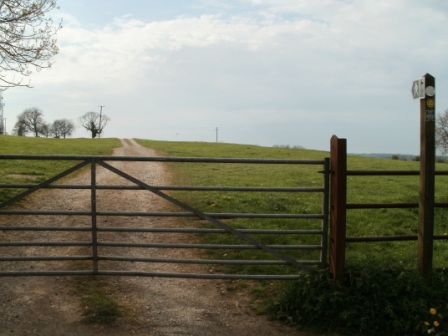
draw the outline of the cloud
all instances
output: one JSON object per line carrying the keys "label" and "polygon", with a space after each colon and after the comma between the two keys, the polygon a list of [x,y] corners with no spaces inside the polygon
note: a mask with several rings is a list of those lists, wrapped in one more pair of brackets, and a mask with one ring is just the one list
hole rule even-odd
{"label": "cloud", "polygon": [[[64,15],[65,24],[58,37],[61,49],[52,70],[34,74],[32,81],[36,88],[20,97],[21,101],[41,107],[52,119],[63,111],[77,117],[101,104],[106,106],[105,111],[112,119],[107,130],[113,136],[151,134],[163,138],[174,134],[177,140],[181,134],[196,140],[203,134],[212,134],[216,126],[222,129],[223,139],[268,145],[286,143],[312,147],[318,136],[324,138],[318,142],[326,145],[328,137],[337,132],[354,138],[360,146],[380,146],[359,129],[375,129],[376,134],[400,125],[405,131],[400,146],[415,149],[419,138],[413,134],[418,118],[416,111],[409,117],[411,109],[418,110],[410,96],[411,81],[427,72],[433,72],[440,80],[440,86],[447,85],[448,71],[445,66],[448,49],[446,36],[448,32],[447,4],[429,4],[412,0],[385,1],[381,0],[322,0],[242,0],[232,3],[214,0],[195,3],[196,12],[150,21],[126,11],[107,24],[88,29],[73,15]],[[440,104],[448,106],[448,100],[440,96]],[[391,131],[390,139],[397,134]]]}

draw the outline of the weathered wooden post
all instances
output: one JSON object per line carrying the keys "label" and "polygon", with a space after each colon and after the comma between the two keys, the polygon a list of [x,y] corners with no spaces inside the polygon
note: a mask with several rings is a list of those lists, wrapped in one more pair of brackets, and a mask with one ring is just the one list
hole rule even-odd
{"label": "weathered wooden post", "polygon": [[428,73],[420,79],[413,82],[412,89],[413,99],[420,99],[420,186],[419,209],[418,246],[418,253],[417,266],[419,274],[427,283],[432,283],[433,257],[434,223],[435,176],[435,121],[436,117],[435,110],[435,78]]}
{"label": "weathered wooden post", "polygon": [[330,169],[331,173],[330,184],[330,249],[330,255],[329,259],[330,265],[330,272],[334,280],[340,282],[344,281],[345,271],[346,228],[346,224],[347,174],[347,152],[346,139],[340,139],[335,136],[331,137]]}

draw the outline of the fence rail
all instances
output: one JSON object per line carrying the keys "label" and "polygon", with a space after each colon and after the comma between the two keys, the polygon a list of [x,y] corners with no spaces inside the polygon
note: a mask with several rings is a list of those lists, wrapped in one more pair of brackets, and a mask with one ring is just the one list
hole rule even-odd
{"label": "fence rail", "polygon": [[[346,209],[349,210],[376,209],[397,209],[412,208],[419,209],[419,203],[346,203]],[[346,175],[349,176],[420,176],[420,171],[386,170],[347,170]],[[346,237],[346,242],[380,242],[403,241],[418,241],[418,235],[390,235],[388,236],[380,236]],[[448,207],[448,202],[437,202],[433,204],[435,208],[444,208]],[[448,235],[434,235],[434,240],[448,240]],[[448,176],[448,171],[436,171],[434,175],[441,176]]]}
{"label": "fence rail", "polygon": [[[331,139],[331,193],[330,234],[330,271],[336,281],[343,282],[345,275],[345,259],[346,243],[353,243],[387,242],[402,241],[415,241],[419,240],[418,235],[399,235],[377,236],[346,236],[346,230],[347,210],[384,209],[421,209],[421,204],[416,202],[414,203],[347,203],[347,176],[420,176],[420,171],[410,170],[411,171],[397,170],[347,170],[347,146],[346,139],[340,139],[334,136]],[[448,202],[433,202],[429,211],[433,211],[433,208],[448,208]],[[448,240],[448,235],[436,235],[432,234],[430,238],[432,241],[437,240]],[[435,171],[434,176],[448,176],[448,171]]]}

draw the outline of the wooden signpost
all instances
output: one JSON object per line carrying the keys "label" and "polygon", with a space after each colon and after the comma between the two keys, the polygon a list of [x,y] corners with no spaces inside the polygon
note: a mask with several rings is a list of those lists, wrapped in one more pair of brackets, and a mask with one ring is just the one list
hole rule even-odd
{"label": "wooden signpost", "polygon": [[434,221],[435,177],[435,121],[436,117],[435,110],[435,78],[427,73],[424,77],[413,82],[412,89],[412,94],[414,99],[420,99],[420,186],[419,209],[418,246],[418,253],[417,266],[420,276],[428,283],[432,283],[433,259]]}

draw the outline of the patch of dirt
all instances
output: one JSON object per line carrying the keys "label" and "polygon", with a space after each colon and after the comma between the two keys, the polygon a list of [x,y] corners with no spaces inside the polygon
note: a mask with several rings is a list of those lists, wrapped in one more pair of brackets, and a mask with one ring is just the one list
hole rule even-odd
{"label": "patch of dirt", "polygon": [[[310,335],[272,321],[255,313],[255,302],[232,281],[216,280],[176,279],[156,277],[103,277],[106,289],[122,308],[123,314],[110,326],[86,323],[81,296],[77,289],[75,277],[43,277],[4,277],[0,279],[0,335],[112,336],[125,335],[155,336],[170,335],[220,335],[251,336]],[[97,190],[97,209],[101,211],[133,211],[138,212],[151,211],[163,212],[171,207],[166,201],[145,191]],[[25,209],[86,211],[90,205],[90,190],[49,189],[30,196],[18,206]],[[150,185],[169,185],[170,176],[163,163],[111,161],[112,165]],[[78,216],[59,218],[55,216],[14,216],[1,219],[1,225],[15,225],[24,220],[27,226],[75,226],[90,225],[89,218]],[[179,222],[170,217],[98,217],[98,226],[179,227]],[[122,269],[126,267],[130,270],[169,273],[210,273],[208,266],[196,265],[145,263],[133,263],[128,266],[110,262],[110,267],[117,265]],[[98,236],[99,241],[136,241],[173,243],[186,242],[184,236],[163,233],[159,234],[103,233]],[[88,233],[73,233],[71,237],[64,233],[16,232],[2,231],[0,235],[0,241],[12,241],[32,239],[43,241],[52,240],[77,241],[81,238],[89,239]],[[196,258],[191,250],[153,248],[149,257],[147,249],[122,248],[122,255],[161,258]],[[132,140],[122,140],[122,146],[114,151],[116,156],[158,156],[155,151],[140,146]],[[13,262],[0,262],[0,269],[4,271],[14,269],[29,270],[50,269],[63,264],[60,262],[43,262],[36,264]],[[97,171],[97,185],[117,185],[127,183],[115,174],[102,168]],[[55,254],[89,254],[81,247],[52,248]],[[72,184],[89,184],[90,170],[63,183]],[[13,254],[39,255],[43,252],[41,246],[18,249]],[[0,255],[6,253],[6,248],[0,248]],[[108,248],[103,248],[101,254],[108,254]]]}
{"label": "patch of dirt", "polygon": [[21,178],[36,179],[42,176],[43,175],[39,175],[23,174],[11,174],[7,175],[8,177],[15,178]]}

